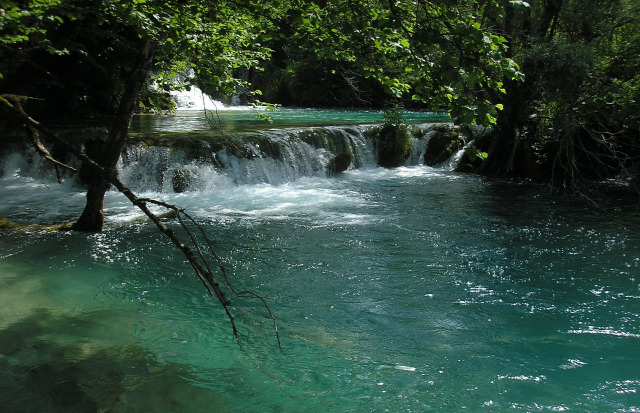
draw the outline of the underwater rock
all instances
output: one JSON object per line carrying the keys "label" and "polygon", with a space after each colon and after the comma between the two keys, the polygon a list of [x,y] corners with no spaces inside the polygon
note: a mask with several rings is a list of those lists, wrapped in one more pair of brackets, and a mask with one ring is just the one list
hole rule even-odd
{"label": "underwater rock", "polygon": [[455,172],[464,173],[470,173],[468,174],[474,173],[476,169],[475,166],[468,161],[467,162],[466,160],[461,162],[456,166],[455,171]]}

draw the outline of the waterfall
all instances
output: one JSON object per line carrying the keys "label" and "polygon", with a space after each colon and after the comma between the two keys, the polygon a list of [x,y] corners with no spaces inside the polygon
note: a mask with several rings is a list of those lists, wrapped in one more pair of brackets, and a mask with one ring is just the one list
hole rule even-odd
{"label": "waterfall", "polygon": [[[188,90],[173,90],[169,92],[173,101],[176,103],[176,110],[192,110],[196,111],[201,110],[221,110],[227,108],[221,101],[213,100],[210,96],[206,94],[199,88],[197,86],[191,85]],[[178,75],[174,82],[176,86],[186,83],[188,79],[193,79],[195,75],[195,71],[192,69],[188,69],[184,74]],[[154,81],[151,86],[153,88],[158,88]]]}
{"label": "waterfall", "polygon": [[[169,134],[166,140],[170,145],[131,144],[125,148],[118,165],[119,178],[128,186],[137,191],[165,192],[206,191],[232,186],[258,184],[280,185],[308,177],[327,177],[331,175],[328,166],[340,154],[348,153],[352,156],[348,170],[378,168],[374,141],[381,126],[377,125],[357,125],[353,126],[338,126],[272,129],[249,132],[239,132],[224,136],[195,132],[175,132],[181,135],[173,140]],[[12,177],[32,177],[42,181],[55,182],[55,177],[50,166],[40,161],[33,149],[22,145],[15,145],[13,149],[5,146],[0,161],[0,176],[5,178]],[[433,133],[432,124],[419,124],[411,126],[419,131],[415,135],[412,153],[403,166],[422,165],[428,141]],[[73,184],[76,180],[75,176],[67,174],[65,179]],[[443,169],[452,169],[452,166],[442,164]]]}
{"label": "waterfall", "polygon": [[224,104],[222,102],[214,100],[208,95],[202,92],[199,88],[192,86],[190,90],[174,91],[170,92],[172,98],[176,104],[176,110],[219,110],[225,108]]}
{"label": "waterfall", "polygon": [[173,91],[170,92],[171,98],[176,104],[176,109],[181,111],[188,110],[198,111],[207,110],[217,111],[228,110],[245,110],[253,108],[245,105],[240,105],[239,99],[232,99],[232,105],[226,105],[221,101],[212,99],[209,95],[205,94],[202,90],[195,86],[191,86],[189,90]]}
{"label": "waterfall", "polygon": [[[50,163],[44,161],[39,153],[31,146],[24,143],[7,143],[0,145],[0,179],[13,178],[22,178],[26,177],[43,182],[48,182],[55,183],[57,180],[54,169]],[[82,165],[76,158],[70,159],[62,159],[66,164],[78,169]],[[70,173],[62,168],[61,172],[63,177],[69,177]]]}
{"label": "waterfall", "polygon": [[373,142],[370,135],[373,126],[352,126],[348,127],[322,127],[298,129],[275,129],[242,134],[240,142],[214,148],[204,139],[197,150],[192,147],[185,149],[154,146],[129,146],[124,152],[119,164],[119,174],[124,183],[138,190],[167,192],[189,190],[209,190],[225,186],[264,183],[278,185],[306,177],[325,177],[329,175],[327,168],[330,161],[338,154],[348,152],[352,155],[351,168],[376,168],[376,159]]}

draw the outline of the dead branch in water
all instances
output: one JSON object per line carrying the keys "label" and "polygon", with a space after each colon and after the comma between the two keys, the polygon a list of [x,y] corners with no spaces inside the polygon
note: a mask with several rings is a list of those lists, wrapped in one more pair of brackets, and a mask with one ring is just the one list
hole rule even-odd
{"label": "dead branch in water", "polygon": [[[9,95],[0,95],[0,106],[23,123],[30,132],[34,146],[44,159],[54,164],[60,181],[59,167],[64,167],[76,173],[76,170],[54,159],[39,141],[39,134],[41,133],[73,154],[103,175],[107,181],[126,197],[150,219],[162,233],[168,237],[171,241],[185,256],[210,296],[215,296],[223,308],[231,324],[234,336],[239,340],[239,333],[230,309],[232,300],[228,298],[217,281],[200,245],[184,221],[183,216],[200,231],[208,247],[208,251],[214,258],[227,286],[236,298],[257,298],[263,303],[273,321],[276,338],[281,352],[282,348],[275,318],[265,299],[256,293],[249,291],[237,292],[230,283],[227,272],[220,257],[216,254],[202,227],[189,215],[182,208],[159,201],[147,198],[139,198],[117,178],[116,171],[105,168],[86,155],[82,150],[71,144],[27,115],[22,107],[25,97]],[[165,207],[175,213],[181,226],[186,232],[198,254],[194,254],[192,250],[179,239],[175,232],[164,224],[159,216],[155,214],[148,208],[147,204],[153,204]],[[62,229],[73,229],[68,224]]]}

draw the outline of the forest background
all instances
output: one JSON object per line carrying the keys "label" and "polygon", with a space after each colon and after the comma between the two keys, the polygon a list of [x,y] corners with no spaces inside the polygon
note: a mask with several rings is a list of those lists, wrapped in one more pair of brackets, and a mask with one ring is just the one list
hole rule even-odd
{"label": "forest background", "polygon": [[[478,173],[521,176],[551,183],[554,187],[586,192],[598,181],[617,178],[637,189],[640,182],[640,4],[632,0],[406,0],[230,1],[82,0],[0,1],[0,94],[27,97],[19,101],[27,114],[52,126],[71,119],[103,122],[110,134],[106,145],[94,151],[94,157],[105,169],[114,168],[124,144],[131,114],[141,111],[171,109],[168,90],[195,86],[224,101],[239,95],[245,103],[264,101],[288,106],[380,108],[394,104],[410,109],[447,111],[455,123],[491,126],[493,132],[475,144],[489,156],[477,158],[472,168]],[[83,219],[85,228],[101,229],[102,222],[96,211],[109,184],[104,179],[91,188]],[[4,130],[20,129],[22,122],[4,113],[0,121]]]}

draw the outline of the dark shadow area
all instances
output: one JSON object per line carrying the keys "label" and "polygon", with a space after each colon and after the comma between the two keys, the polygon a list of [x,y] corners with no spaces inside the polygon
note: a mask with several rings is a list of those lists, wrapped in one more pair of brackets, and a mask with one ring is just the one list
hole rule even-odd
{"label": "dark shadow area", "polygon": [[166,362],[138,345],[118,345],[82,335],[94,328],[92,322],[65,315],[55,315],[45,310],[40,310],[0,331],[0,396],[2,413],[21,412],[126,412],[149,411],[158,412],[201,411],[206,406],[206,411],[227,412],[223,404],[222,396],[197,385],[185,367]]}

